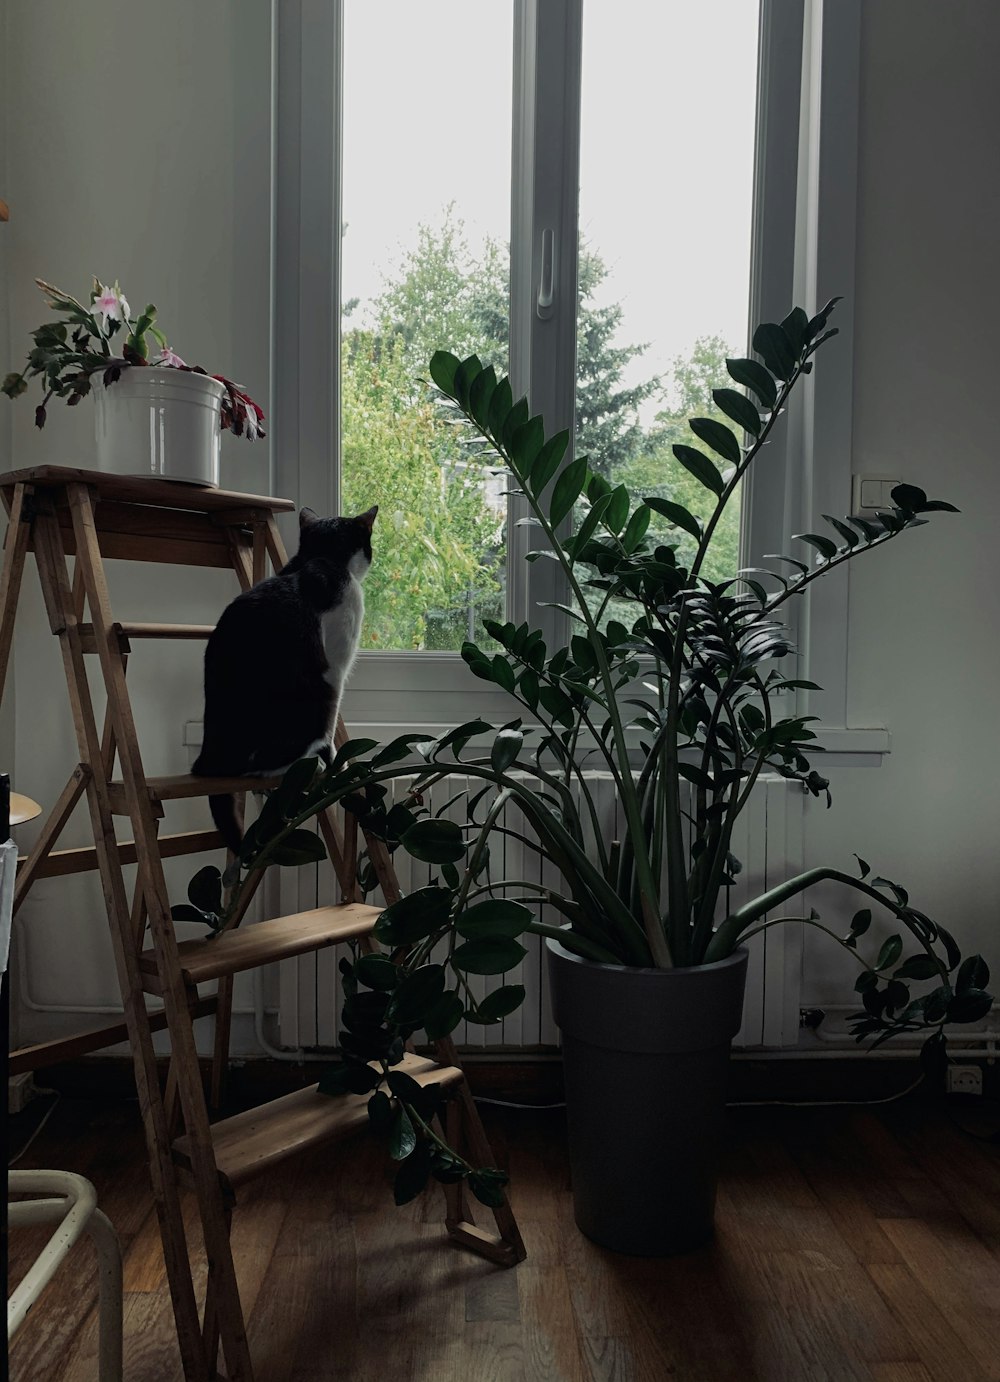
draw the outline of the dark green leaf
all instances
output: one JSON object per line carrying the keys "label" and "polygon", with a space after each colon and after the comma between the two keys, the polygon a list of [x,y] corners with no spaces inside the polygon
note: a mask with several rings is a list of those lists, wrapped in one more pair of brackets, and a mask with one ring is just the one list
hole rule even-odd
{"label": "dark green leaf", "polygon": [[630,503],[629,491],[625,485],[620,484],[611,491],[608,496],[609,502],[604,518],[605,524],[610,531],[617,535],[621,532],[628,519]]}
{"label": "dark green leaf", "polygon": [[817,549],[824,558],[829,560],[836,556],[838,549],[833,540],[823,535],[806,533],[793,535],[795,540],[802,541]]}
{"label": "dark green leaf", "polygon": [[306,829],[295,829],[274,848],[269,856],[270,861],[281,866],[296,867],[304,864],[323,861],[328,857],[322,837]]}
{"label": "dark green leaf", "polygon": [[369,752],[370,750],[379,746],[378,740],[369,738],[360,738],[345,741],[337,751],[333,761],[333,769],[342,767],[346,763]]}
{"label": "dark green leaf", "polygon": [[850,926],[850,933],[856,938],[864,934],[868,929],[871,923],[872,915],[870,909],[862,909],[857,912],[852,919]]}
{"label": "dark green leaf", "polygon": [[720,388],[713,390],[712,396],[717,406],[743,430],[748,432],[756,438],[761,430],[761,420],[758,410],[745,395],[728,388]]}
{"label": "dark green leaf", "polygon": [[301,798],[311,785],[320,766],[320,760],[316,757],[308,757],[297,760],[290,766],[273,794],[283,815],[287,818],[297,813],[294,808],[298,806]]}
{"label": "dark green leaf", "polygon": [[489,994],[478,1004],[478,1016],[485,1022],[492,1023],[500,1020],[514,1011],[521,1005],[525,996],[525,988],[521,985],[502,986]]}
{"label": "dark green leaf", "polygon": [[447,351],[436,351],[432,357],[429,366],[432,379],[441,391],[451,397],[455,397],[454,388],[455,375],[460,363],[457,357]]}
{"label": "dark green leaf", "polygon": [[407,945],[426,938],[447,922],[454,894],[448,889],[437,886],[429,886],[417,890],[405,896],[384,910],[376,922],[373,932],[376,939],[389,946]]}
{"label": "dark green leaf", "polygon": [[991,995],[977,988],[972,988],[961,994],[956,994],[949,1004],[947,1010],[947,1021],[957,1023],[971,1023],[979,1021],[990,1012],[993,1000]]}
{"label": "dark green leaf", "polygon": [[687,470],[704,486],[720,497],[725,487],[722,477],[714,463],[700,451],[685,444],[677,443],[672,446],[673,453],[682,466]]}
{"label": "dark green leaf", "polygon": [[742,458],[742,450],[738,439],[729,427],[715,419],[695,417],[689,420],[688,425],[698,438],[729,462],[738,465]]}
{"label": "dark green leaf", "polygon": [[451,957],[452,967],[461,972],[485,975],[501,974],[515,968],[527,953],[524,946],[514,939],[502,937],[492,937],[467,941],[456,948]]}
{"label": "dark green leaf", "polygon": [[474,419],[484,430],[488,428],[490,403],[497,384],[496,372],[492,366],[488,366],[474,381],[469,393],[469,409]]}
{"label": "dark green leaf", "polygon": [[924,980],[940,977],[940,970],[938,964],[931,956],[924,954],[915,954],[907,959],[895,972],[895,978],[901,979]]}
{"label": "dark green leaf", "polygon": [[435,864],[458,861],[464,858],[466,849],[461,830],[457,824],[448,820],[427,819],[416,822],[401,838],[401,844],[412,857],[424,862]]}
{"label": "dark green leaf", "polygon": [[697,540],[701,539],[702,527],[699,521],[690,511],[680,504],[653,496],[644,498],[644,503],[651,509],[665,517],[673,524],[687,532]]}
{"label": "dark green leaf", "polygon": [[410,1156],[416,1146],[416,1135],[411,1121],[404,1108],[399,1107],[396,1111],[392,1126],[389,1147],[390,1156],[395,1160],[401,1161]]}
{"label": "dark green leaf", "polygon": [[532,465],[527,484],[533,496],[538,498],[559,467],[567,448],[569,437],[568,431],[563,430],[544,443]]}
{"label": "dark green leaf", "polygon": [[394,1114],[394,1110],[391,1100],[383,1090],[378,1090],[370,1096],[367,1106],[368,1116],[373,1127],[380,1132],[386,1132],[392,1124]]}
{"label": "dark green leaf", "polygon": [[855,854],[855,857],[858,862],[861,878],[865,879],[870,872],[870,867],[868,863],[859,856]]}
{"label": "dark green leaf", "polygon": [[810,326],[809,318],[804,310],[796,305],[782,320],[780,324],[782,330],[788,339],[792,349],[796,356],[800,353],[806,341]]}
{"label": "dark green leaf", "polygon": [[489,1207],[496,1208],[502,1207],[505,1202],[503,1187],[507,1180],[506,1176],[499,1172],[476,1171],[470,1174],[468,1178],[468,1185],[471,1192],[480,1202]]}
{"label": "dark green leaf", "polygon": [[927,493],[918,487],[907,484],[900,484],[892,488],[891,495],[892,502],[901,509],[917,513],[921,512],[927,501]]}
{"label": "dark green leaf", "polygon": [[794,372],[796,356],[791,344],[781,326],[775,323],[763,323],[757,327],[753,337],[753,347],[763,360],[768,370],[779,379],[787,381]]}
{"label": "dark green leaf", "polygon": [[878,971],[882,971],[894,965],[897,961],[902,951],[902,938],[897,934],[886,939],[879,952],[875,967]]}
{"label": "dark green leaf", "polygon": [[403,1027],[422,1025],[427,1012],[431,1011],[444,992],[445,976],[443,967],[438,964],[426,964],[406,975],[401,979],[393,994],[387,1013],[388,1019]]}
{"label": "dark green leaf", "polygon": [[966,958],[961,965],[957,974],[955,987],[958,994],[963,994],[972,989],[986,989],[990,979],[990,971],[988,966],[980,955],[976,954]]}
{"label": "dark green leaf", "polygon": [[469,940],[492,937],[502,937],[515,938],[523,933],[532,920],[532,914],[529,908],[512,900],[502,899],[490,899],[470,906],[456,918],[455,929],[460,935]]}
{"label": "dark green leaf", "polygon": [[175,904],[170,908],[170,913],[173,920],[191,922],[208,926],[215,930],[219,919],[215,912],[207,912],[195,906],[188,904]]}
{"label": "dark green leaf", "polygon": [[458,1026],[464,1015],[464,1006],[457,994],[450,990],[445,992],[435,1005],[425,1015],[424,1030],[429,1040],[442,1039],[447,1036]]}
{"label": "dark green leaf", "polygon": [[400,970],[387,956],[376,954],[365,954],[359,958],[354,968],[358,981],[373,990],[387,992],[395,988],[400,977]]}
{"label": "dark green leaf", "polygon": [[524,736],[520,729],[508,727],[499,731],[491,748],[491,763],[494,773],[501,774],[507,770],[516,760],[522,748]]}
{"label": "dark green leaf", "polygon": [[515,690],[515,674],[513,669],[505,658],[499,654],[495,654],[490,665],[491,669],[491,677],[495,684],[511,694]]}
{"label": "dark green leaf", "polygon": [[566,517],[574,506],[582,491],[587,471],[587,459],[581,456],[570,462],[563,470],[556,481],[549,507],[549,519],[553,527],[557,527]]}
{"label": "dark green leaf", "polygon": [[402,1162],[395,1177],[393,1189],[394,1203],[398,1206],[404,1205],[418,1196],[424,1189],[429,1179],[431,1171],[431,1152],[426,1143],[422,1142]]}
{"label": "dark green leaf", "polygon": [[651,517],[650,508],[643,503],[635,509],[632,514],[621,540],[625,551],[631,555],[635,551],[648,529]]}
{"label": "dark green leaf", "polygon": [[472,385],[483,369],[482,363],[477,356],[472,355],[461,361],[454,375],[453,386],[457,399],[464,411],[468,412],[470,395]]}
{"label": "dark green leaf", "polygon": [[544,439],[544,425],[541,417],[536,415],[523,424],[513,435],[509,451],[515,469],[520,475],[528,476],[543,447]]}
{"label": "dark green leaf", "polygon": [[512,406],[512,393],[509,378],[503,377],[499,382],[493,394],[489,408],[489,431],[496,440],[502,441],[504,426]]}
{"label": "dark green leaf", "polygon": [[766,369],[756,360],[739,358],[726,360],[728,373],[736,382],[751,390],[768,410],[774,407],[777,397],[777,391],[773,379]]}
{"label": "dark green leaf", "polygon": [[222,879],[220,870],[214,866],[204,866],[191,878],[188,888],[188,900],[201,911],[219,913],[222,909]]}
{"label": "dark green leaf", "polygon": [[532,711],[536,710],[539,697],[539,686],[537,674],[529,667],[521,675],[518,684],[521,695]]}

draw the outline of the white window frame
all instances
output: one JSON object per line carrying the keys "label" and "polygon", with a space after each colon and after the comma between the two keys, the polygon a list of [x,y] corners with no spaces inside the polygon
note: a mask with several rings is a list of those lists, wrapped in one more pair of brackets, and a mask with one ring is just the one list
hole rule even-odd
{"label": "white window frame", "polygon": [[[810,311],[836,293],[845,296],[834,320],[840,332],[791,406],[783,433],[745,489],[743,531],[744,559],[755,564],[764,553],[789,551],[790,534],[813,528],[821,511],[840,515],[850,510],[853,377],[853,315],[861,0],[761,0],[754,238],[752,251],[750,321],[780,319],[794,300]],[[343,0],[273,0],[272,353],[272,477],[275,490],[320,511],[337,512],[339,458],[341,80]],[[515,0],[511,246],[511,372],[515,395],[525,392],[550,431],[574,427],[580,107],[583,0]],[[498,723],[512,714],[509,698],[471,677],[457,653],[361,653],[344,710],[349,722],[388,735],[414,725],[434,728],[478,715]],[[847,713],[848,570],[813,585],[795,612],[802,673],[826,688],[807,707],[824,719],[823,745],[840,756],[888,751],[884,727],[849,727]],[[537,603],[559,598],[553,562],[524,563],[531,530],[515,525],[520,512],[515,501],[508,532],[509,617],[532,620],[557,647],[566,632],[559,615]],[[542,318],[535,309],[542,272],[542,231],[552,233],[556,268],[554,311]]]}

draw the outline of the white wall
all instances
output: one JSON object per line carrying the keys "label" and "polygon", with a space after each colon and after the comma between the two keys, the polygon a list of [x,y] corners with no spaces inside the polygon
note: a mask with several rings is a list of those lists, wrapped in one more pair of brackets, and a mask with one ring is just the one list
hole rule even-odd
{"label": "white wall", "polygon": [[[30,329],[44,319],[44,306],[33,280],[40,276],[79,296],[88,291],[91,275],[122,283],[133,308],[152,300],[171,344],[188,360],[244,383],[268,412],[269,341],[270,7],[268,0],[175,0],[159,6],[116,0],[81,6],[70,0],[9,0],[4,9],[2,93],[5,196],[12,214],[0,237],[0,266],[9,295],[9,320],[2,347],[4,373],[24,358]],[[116,1004],[117,987],[96,878],[39,882],[22,910],[16,938],[16,965],[34,1002],[84,1007]],[[33,571],[29,568],[15,651],[13,732],[16,742],[13,769],[15,784],[46,805],[54,801],[77,759],[56,640],[49,636]],[[182,725],[201,714],[200,645],[143,646],[133,655],[129,672],[148,772],[185,772]],[[210,622],[237,587],[221,572],[112,563],[113,596],[118,617]],[[87,403],[73,411],[52,405],[44,432],[33,429],[34,395],[4,407],[1,470],[42,463],[89,464],[94,433]],[[223,437],[223,485],[236,491],[268,492],[268,447]],[[18,1041],[31,1041],[81,1027],[80,1017],[31,1011],[15,1000]],[[86,843],[89,828],[83,807],[72,820],[65,844]],[[172,894],[181,897],[192,863],[182,859],[171,870]],[[205,805],[188,805],[186,820],[207,825]],[[186,817],[175,808],[164,828],[182,828]],[[237,1019],[238,1044],[248,1019]]]}
{"label": "white wall", "polygon": [[[1000,967],[1000,819],[995,788],[1000,758],[993,703],[1000,680],[997,429],[992,410],[996,393],[997,229],[1000,224],[1000,108],[992,56],[1000,46],[1000,7],[987,0],[864,0],[853,469],[901,475],[963,509],[856,563],[852,572],[849,686],[852,724],[889,726],[892,754],[829,767],[836,799],[832,812],[808,802],[806,861],[850,867],[853,849],[910,888],[913,901]],[[150,297],[178,350],[246,383],[268,410],[268,319],[269,5],[266,0],[175,0],[159,7],[112,0],[82,7],[68,0],[8,0],[3,58],[4,187],[13,220],[0,230],[0,267],[11,299],[2,370],[18,359],[39,312],[35,275],[82,292],[92,272],[121,279],[133,302]],[[35,1001],[113,1005],[115,984],[98,892],[90,883],[41,883],[22,912],[18,958]],[[44,803],[53,801],[75,760],[57,654],[30,576],[16,654],[15,711],[0,728],[16,737],[15,782]],[[150,772],[183,771],[182,723],[201,716],[199,649],[140,650],[130,670]],[[131,567],[115,589],[123,616],[210,620],[231,588],[217,574]],[[86,462],[91,435],[84,412],[53,409],[45,433],[35,433],[25,399],[0,424],[3,469],[45,461]],[[847,1002],[852,967],[821,938],[807,945],[807,997],[813,1002]],[[267,453],[226,437],[224,482],[232,488],[266,489]],[[35,1040],[79,1025],[79,1019],[19,1008],[19,1039]],[[831,895],[812,899],[829,916],[850,916],[851,903]],[[170,877],[178,897],[191,866],[182,860]],[[67,843],[87,838],[81,813]],[[252,1049],[241,1018],[240,1049]]]}
{"label": "white wall", "polygon": [[[1000,978],[1000,740],[996,708],[1000,691],[1000,474],[997,415],[1000,189],[1000,92],[994,58],[1000,47],[1000,7],[989,0],[864,0],[863,12],[857,260],[853,470],[895,475],[959,506],[962,515],[943,515],[850,567],[849,711],[853,725],[886,724],[893,748],[880,766],[833,769],[834,807],[828,812],[811,801],[807,819],[807,862],[853,866],[852,850],[909,888],[913,904],[952,929],[965,947],[983,950]],[[856,973],[818,936],[807,948],[807,992],[813,1001],[847,1002],[839,976]],[[816,899],[821,911],[849,916],[854,909],[847,899]]]}

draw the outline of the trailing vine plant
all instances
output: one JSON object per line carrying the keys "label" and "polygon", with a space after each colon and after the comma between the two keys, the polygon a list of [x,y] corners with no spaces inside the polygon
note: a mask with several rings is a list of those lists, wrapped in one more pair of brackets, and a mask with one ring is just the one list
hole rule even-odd
{"label": "trailing vine plant", "polygon": [[[667,498],[636,498],[570,453],[568,432],[547,436],[542,419],[478,358],[436,353],[429,370],[452,417],[507,470],[539,543],[526,559],[555,561],[567,596],[568,642],[552,650],[531,623],[484,622],[498,652],[467,641],[461,653],[473,674],[508,694],[519,713],[499,729],[475,719],[436,737],[409,734],[384,745],[364,738],[344,743],[328,768],[313,758],[295,764],[264,804],[227,876],[205,868],[191,882],[190,903],[174,913],[223,931],[239,909],[252,874],[273,864],[295,864],[323,857],[323,846],[307,825],[319,810],[341,803],[371,836],[437,869],[428,883],[383,910],[373,932],[383,954],[354,953],[342,966],[346,992],[340,1062],[321,1083],[325,1091],[367,1094],[372,1122],[386,1129],[399,1166],[395,1197],[409,1199],[429,1180],[466,1178],[479,1198],[494,1204],[505,1177],[493,1168],[473,1168],[449,1148],[434,1125],[441,1098],[395,1069],[410,1038],[442,1039],[464,1022],[498,1023],[524,1000],[524,987],[502,981],[525,957],[524,935],[550,936],[584,959],[625,966],[682,967],[716,962],[767,928],[795,922],[818,928],[857,958],[860,1010],[851,1018],[854,1037],[876,1046],[900,1033],[924,1032],[923,1058],[930,1067],[944,1060],[946,1024],[980,1021],[991,1007],[988,966],[979,954],[963,959],[951,932],[912,905],[905,888],[859,864],[859,877],[826,866],[809,869],[730,911],[726,900],[741,863],[732,854],[733,829],[762,773],[776,773],[830,804],[829,783],[812,765],[815,717],[788,706],[818,687],[779,666],[794,652],[783,609],[830,571],[887,544],[951,506],[906,483],[893,489],[891,506],[871,517],[823,515],[828,531],[800,534],[801,555],[764,558],[769,564],[715,583],[700,575],[718,520],[779,423],[791,395],[837,329],[828,326],[836,299],[811,317],[799,307],[753,334],[755,357],[727,361],[733,384],[712,394],[736,430],[708,417],[689,422],[695,442],[674,445],[674,456],[716,499],[706,522]],[[786,917],[783,905],[818,883],[837,883],[862,901],[844,933],[813,912]],[[559,885],[494,876],[490,842],[510,836],[558,868]],[[607,839],[594,789],[594,768],[611,777],[626,826],[620,839]],[[431,814],[424,802],[429,790],[457,773],[479,784]],[[890,915],[896,928],[869,950],[874,905]],[[647,537],[654,512],[675,528],[678,542]],[[363,855],[358,878],[366,894],[377,884],[372,861]],[[676,555],[681,533],[696,540],[695,556],[686,567]],[[485,999],[474,996],[469,975],[498,980]],[[463,800],[464,823],[445,817]],[[395,804],[389,787],[409,778]]]}

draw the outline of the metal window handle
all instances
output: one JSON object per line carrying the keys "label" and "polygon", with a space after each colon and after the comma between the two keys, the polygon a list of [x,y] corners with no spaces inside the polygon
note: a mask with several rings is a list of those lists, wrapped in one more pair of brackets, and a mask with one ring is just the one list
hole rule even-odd
{"label": "metal window handle", "polygon": [[554,230],[544,229],[542,233],[541,250],[541,273],[536,305],[537,316],[541,319],[547,319],[552,316],[554,302],[556,271],[555,265],[556,257]]}

